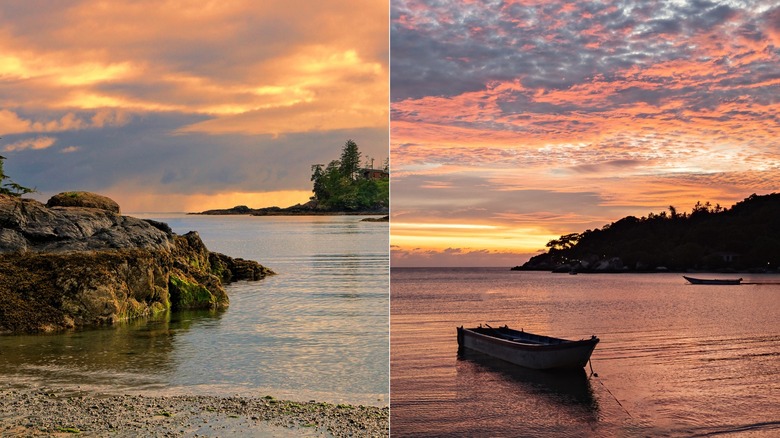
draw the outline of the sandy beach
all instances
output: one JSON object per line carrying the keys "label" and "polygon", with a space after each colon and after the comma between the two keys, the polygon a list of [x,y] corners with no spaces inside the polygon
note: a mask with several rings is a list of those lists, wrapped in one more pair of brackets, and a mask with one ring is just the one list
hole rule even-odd
{"label": "sandy beach", "polygon": [[278,400],[270,396],[260,397],[226,397],[181,395],[171,396],[115,395],[92,392],[75,392],[46,387],[32,388],[5,384],[0,387],[0,436],[21,437],[33,436],[150,437],[241,436],[283,437],[292,436],[356,437],[381,437],[389,435],[389,411],[387,407],[340,405],[311,401],[301,402]]}

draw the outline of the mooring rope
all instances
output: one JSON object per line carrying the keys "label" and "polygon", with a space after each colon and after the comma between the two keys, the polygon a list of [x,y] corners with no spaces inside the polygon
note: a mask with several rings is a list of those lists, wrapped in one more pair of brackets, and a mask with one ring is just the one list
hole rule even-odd
{"label": "mooring rope", "polygon": [[[614,394],[605,386],[601,380],[597,380],[602,386],[613,398],[617,403],[626,413],[630,418],[634,418],[633,417],[630,413],[622,404]],[[592,363],[590,359],[588,360],[591,371],[591,375],[590,373],[589,379],[589,381],[591,377],[598,377],[598,374],[593,371]]]}

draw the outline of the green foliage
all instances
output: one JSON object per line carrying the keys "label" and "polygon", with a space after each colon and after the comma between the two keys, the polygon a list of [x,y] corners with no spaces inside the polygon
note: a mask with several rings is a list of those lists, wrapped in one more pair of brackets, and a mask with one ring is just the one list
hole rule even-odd
{"label": "green foliage", "polygon": [[313,190],[315,199],[323,199],[327,197],[327,194],[324,177],[324,171],[321,164],[312,165],[312,172],[311,181],[313,181]]}
{"label": "green foliage", "polygon": [[650,270],[663,266],[673,270],[698,269],[706,270],[729,269],[780,269],[780,194],[759,196],[754,194],[728,209],[715,204],[697,202],[690,214],[680,213],[672,206],[668,207],[670,213],[650,214],[646,217],[638,218],[631,216],[618,220],[599,229],[565,235],[548,243],[548,252],[532,258],[528,265],[552,265],[577,261],[591,262],[618,257],[631,269]]}
{"label": "green foliage", "polygon": [[374,210],[387,207],[389,202],[389,178],[373,179],[363,178],[359,165],[361,155],[355,142],[349,139],[345,144],[340,159],[331,161],[325,168],[320,164],[312,165],[313,197],[323,209],[334,211],[363,211]]}
{"label": "green foliage", "polygon": [[23,195],[28,193],[32,193],[36,191],[35,189],[28,188],[20,185],[11,180],[4,172],[3,167],[5,157],[0,156],[0,194],[2,194],[19,197]]}
{"label": "green foliage", "polygon": [[342,151],[339,168],[339,172],[342,176],[351,180],[357,180],[360,168],[361,154],[356,143],[350,139],[345,144]]}

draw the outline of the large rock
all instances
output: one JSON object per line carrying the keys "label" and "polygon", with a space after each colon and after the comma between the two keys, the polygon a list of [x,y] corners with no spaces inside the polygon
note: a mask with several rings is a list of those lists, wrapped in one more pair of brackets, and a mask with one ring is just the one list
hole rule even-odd
{"label": "large rock", "polygon": [[66,192],[58,194],[49,199],[46,206],[51,207],[61,206],[66,207],[76,207],[93,208],[108,211],[114,213],[120,213],[120,208],[118,204],[110,198],[100,195],[88,192],[78,191],[73,192]]}
{"label": "large rock", "polygon": [[132,248],[171,250],[171,234],[157,223],[126,216],[108,210],[91,207],[61,206],[49,207],[37,201],[4,195],[0,195],[0,253],[35,251],[40,252],[53,252]]}
{"label": "large rock", "polygon": [[46,206],[37,201],[0,194],[0,333],[50,331],[111,323],[178,309],[227,307],[229,300],[222,284],[238,280],[257,280],[274,272],[254,262],[209,252],[195,231],[182,236],[174,234],[166,224],[124,216],[106,209],[80,206]]}

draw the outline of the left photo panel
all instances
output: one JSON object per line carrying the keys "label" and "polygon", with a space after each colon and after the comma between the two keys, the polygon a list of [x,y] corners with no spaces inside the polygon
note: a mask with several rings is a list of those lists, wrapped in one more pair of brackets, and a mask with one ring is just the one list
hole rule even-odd
{"label": "left photo panel", "polygon": [[181,436],[389,436],[389,1],[224,1],[93,1],[50,2],[33,0],[0,3],[0,378],[0,435]]}

